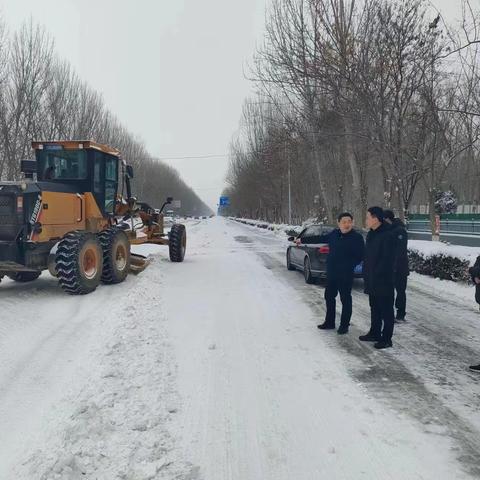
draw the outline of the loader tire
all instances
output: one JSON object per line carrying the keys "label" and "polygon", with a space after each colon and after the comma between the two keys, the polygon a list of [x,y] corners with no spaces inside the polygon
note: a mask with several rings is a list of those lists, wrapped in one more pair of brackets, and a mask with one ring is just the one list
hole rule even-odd
{"label": "loader tire", "polygon": [[41,272],[13,272],[15,273],[7,274],[7,275],[10,279],[15,281],[18,282],[24,283],[36,280],[41,274]]}
{"label": "loader tire", "polygon": [[130,270],[130,242],[125,232],[115,227],[111,227],[98,235],[103,252],[103,272],[101,278],[102,283],[107,284],[115,284],[123,282],[127,277]]}
{"label": "loader tire", "polygon": [[186,227],[182,224],[174,224],[171,228],[169,236],[169,254],[171,262],[181,262],[184,260],[186,248]]}
{"label": "loader tire", "polygon": [[74,295],[78,295],[87,294],[94,291],[100,283],[103,269],[103,252],[98,238],[92,233],[75,231],[68,233],[60,242],[56,254],[55,263],[55,267],[60,286],[67,293]]}

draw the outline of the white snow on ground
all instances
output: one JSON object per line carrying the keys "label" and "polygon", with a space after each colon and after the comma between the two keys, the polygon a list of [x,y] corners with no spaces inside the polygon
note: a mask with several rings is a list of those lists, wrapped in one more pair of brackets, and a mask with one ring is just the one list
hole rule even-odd
{"label": "white snow on ground", "polygon": [[172,458],[173,441],[169,429],[170,418],[177,413],[179,400],[174,388],[175,366],[170,344],[164,332],[165,319],[159,299],[164,280],[161,265],[169,251],[165,247],[143,246],[134,249],[136,253],[149,254],[156,253],[155,261],[142,275],[129,277],[124,284],[98,288],[96,292],[84,297],[69,297],[60,290],[54,278],[45,273],[35,284],[22,285],[6,280],[0,287],[0,296],[3,313],[0,323],[0,422],[2,429],[0,436],[0,479],[9,479],[138,479],[187,477],[191,469],[185,461]]}
{"label": "white snow on ground", "polygon": [[441,242],[437,242],[424,240],[409,240],[408,244],[408,248],[421,254],[425,257],[442,254],[466,260],[472,265],[474,264],[476,259],[480,254],[480,250],[478,247],[474,247],[446,244]]}
{"label": "white snow on ground", "polygon": [[430,277],[413,272],[409,275],[409,282],[413,285],[417,286],[441,298],[448,298],[450,301],[459,303],[463,305],[467,305],[476,311],[479,311],[479,307],[474,298],[475,292],[474,286],[462,283]]}
{"label": "white snow on ground", "polygon": [[175,365],[172,361],[171,348],[163,330],[164,317],[156,299],[157,290],[162,282],[151,278],[142,290],[136,290],[122,295],[122,303],[96,318],[109,321],[96,332],[105,340],[95,354],[97,360],[95,370],[80,392],[63,402],[62,410],[74,405],[67,418],[61,418],[51,436],[47,441],[48,449],[41,449],[28,458],[26,464],[30,477],[35,472],[42,472],[41,479],[70,478],[120,478],[131,479],[171,478],[183,470],[177,465],[173,465],[175,459],[171,456],[172,442],[168,429],[170,417],[178,411],[178,401],[174,388]]}
{"label": "white snow on ground", "polygon": [[[217,219],[208,228],[195,230],[190,236],[190,255],[182,270],[177,270],[170,284],[181,283],[187,302],[178,300],[172,289],[165,299],[165,311],[170,319],[169,326],[179,365],[179,386],[184,405],[181,425],[189,434],[184,456],[200,467],[204,479],[221,479],[404,478],[464,478],[468,476],[450,462],[452,458],[448,437],[442,435],[443,429],[432,425],[428,435],[406,415],[387,409],[362,384],[348,377],[349,360],[314,329],[319,319],[293,288],[278,278],[276,272],[264,267],[259,256],[273,252],[267,242],[257,242],[257,238],[267,239],[273,235],[258,229],[250,229]],[[274,250],[279,243],[275,238],[272,243]],[[320,293],[318,303],[323,304]]]}
{"label": "white snow on ground", "polygon": [[314,222],[313,218],[311,221],[308,220],[301,225],[291,225],[283,223],[278,224],[276,223],[272,223],[261,220],[249,219],[230,217],[230,219],[238,222],[247,224],[251,226],[255,226],[261,228],[268,227],[268,230],[275,232],[275,233],[279,231],[283,232],[286,230],[296,230],[298,231],[303,228],[303,226]]}
{"label": "white snow on ground", "polygon": [[[299,274],[287,272],[283,265],[285,240],[269,232],[217,218],[187,224],[188,242],[186,262],[170,264],[166,247],[141,247],[137,252],[154,257],[146,271],[118,286],[100,286],[95,293],[82,297],[68,297],[59,290],[54,279],[45,273],[37,282],[22,285],[7,281],[1,283],[0,363],[0,480],[154,479],[215,480],[408,479],[456,479],[478,478],[478,422],[468,420],[478,412],[478,384],[464,372],[452,376],[448,359],[441,359],[453,386],[442,385],[430,355],[438,355],[439,340],[426,345],[427,372],[421,362],[417,339],[424,336],[412,322],[405,326],[391,351],[378,352],[356,340],[360,325],[363,331],[368,323],[368,308],[363,294],[355,293],[353,333],[346,337],[318,332],[315,326],[324,312],[321,287],[304,285]],[[412,314],[419,318],[422,310],[444,299],[432,291],[423,305],[421,286],[413,279]],[[469,343],[480,345],[480,337],[474,334],[473,314],[461,325],[464,347],[450,350],[456,362]],[[457,317],[461,307],[444,303]]]}

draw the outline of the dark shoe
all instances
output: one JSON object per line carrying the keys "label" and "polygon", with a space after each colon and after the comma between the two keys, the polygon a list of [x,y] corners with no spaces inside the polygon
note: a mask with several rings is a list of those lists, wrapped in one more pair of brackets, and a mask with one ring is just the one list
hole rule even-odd
{"label": "dark shoe", "polygon": [[379,349],[383,349],[388,348],[393,346],[392,341],[386,341],[382,340],[374,344],[374,348]]}
{"label": "dark shoe", "polygon": [[469,369],[475,372],[480,373],[480,364],[478,365],[473,365],[469,367]]}
{"label": "dark shoe", "polygon": [[347,334],[349,330],[349,326],[347,325],[340,325],[337,331],[338,334],[343,335],[343,334]]}
{"label": "dark shoe", "polygon": [[378,342],[379,340],[380,339],[376,336],[375,336],[370,332],[367,333],[367,334],[359,336],[359,340],[361,341],[368,342]]}
{"label": "dark shoe", "polygon": [[335,325],[324,322],[324,323],[317,326],[318,329],[325,330],[335,329]]}

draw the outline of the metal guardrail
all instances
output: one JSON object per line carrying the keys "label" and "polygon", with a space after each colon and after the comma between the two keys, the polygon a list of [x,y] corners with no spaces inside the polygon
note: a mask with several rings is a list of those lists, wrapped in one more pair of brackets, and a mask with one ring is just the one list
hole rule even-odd
{"label": "metal guardrail", "polygon": [[[442,219],[440,226],[440,233],[446,234],[447,233],[451,234],[474,235],[480,235],[480,221],[470,221],[452,220]],[[408,222],[407,227],[408,231],[417,232],[430,232],[431,230],[429,221],[423,220],[413,220]]]}

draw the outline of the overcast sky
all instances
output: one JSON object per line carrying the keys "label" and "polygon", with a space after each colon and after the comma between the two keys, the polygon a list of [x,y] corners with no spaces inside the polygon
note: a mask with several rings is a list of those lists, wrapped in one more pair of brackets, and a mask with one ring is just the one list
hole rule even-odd
{"label": "overcast sky", "polygon": [[[0,0],[0,7],[10,28],[15,28],[30,17],[44,25],[53,37],[59,54],[70,61],[79,75],[104,96],[107,105],[132,132],[142,138],[152,155],[162,158],[171,158],[166,162],[177,168],[185,181],[214,209],[223,186],[228,160],[225,156],[232,135],[238,127],[243,102],[253,89],[244,76],[244,70],[263,34],[265,6],[268,0]],[[432,0],[433,4],[441,10],[447,19],[458,16],[460,0]],[[193,159],[171,159],[177,157],[217,155],[213,158]]]}

